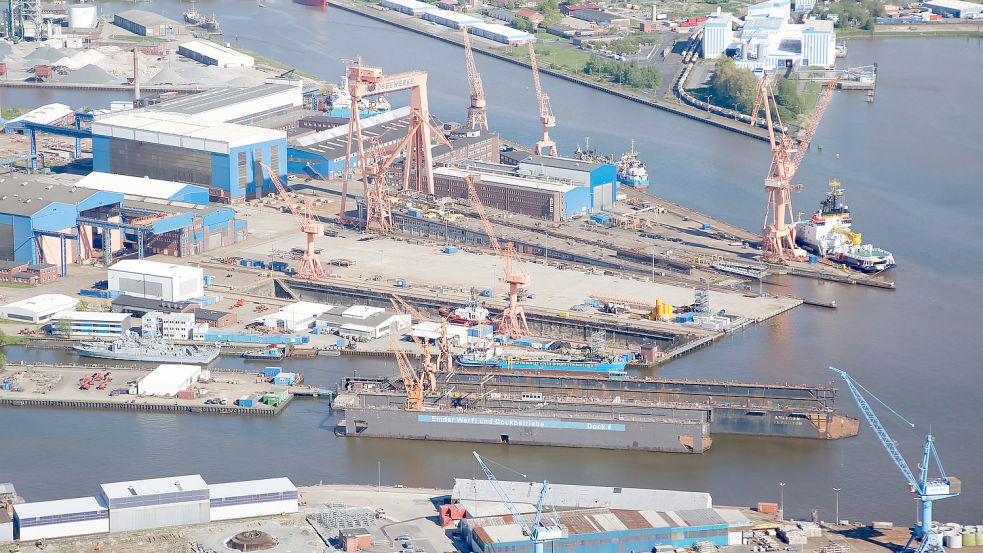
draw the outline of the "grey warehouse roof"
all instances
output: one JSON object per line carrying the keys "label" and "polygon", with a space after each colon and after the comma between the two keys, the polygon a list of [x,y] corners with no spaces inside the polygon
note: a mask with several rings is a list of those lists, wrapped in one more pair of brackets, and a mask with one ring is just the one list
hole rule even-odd
{"label": "grey warehouse roof", "polygon": [[98,190],[79,188],[71,186],[81,178],[76,175],[64,175],[18,176],[0,178],[0,213],[27,216],[32,215],[53,203],[78,204],[95,195],[106,193]]}
{"label": "grey warehouse roof", "polygon": [[297,492],[296,486],[286,477],[257,480],[214,484],[208,486],[210,490],[210,497],[214,499],[232,497],[239,497],[247,495],[257,495],[288,492]]}
{"label": "grey warehouse roof", "polygon": [[[710,493],[666,490],[557,484],[551,484],[548,501],[556,507],[571,508],[603,508],[633,510],[653,510],[660,511],[702,509],[711,508],[712,500]],[[459,500],[501,502],[500,496],[488,480],[456,479],[451,498]],[[502,481],[501,484],[515,503],[536,504],[542,487],[541,483]]]}
{"label": "grey warehouse roof", "polygon": [[196,319],[199,319],[207,321],[218,321],[223,317],[231,313],[223,311],[218,310],[200,309],[195,309],[193,312]]}
{"label": "grey warehouse roof", "polygon": [[167,101],[148,107],[150,111],[161,111],[189,115],[193,115],[206,112],[232,104],[244,102],[296,89],[298,87],[292,85],[271,83],[273,84],[264,84],[249,88],[225,88],[198,93]]}
{"label": "grey warehouse roof", "polygon": [[519,161],[524,164],[559,168],[582,171],[591,171],[603,165],[601,162],[589,161],[585,161],[572,158],[556,157],[536,155],[531,155]]}
{"label": "grey warehouse roof", "polygon": [[200,475],[181,476],[120,482],[102,484],[101,487],[105,496],[110,499],[130,498],[140,496],[147,496],[190,491],[209,490],[208,486]]}
{"label": "grey warehouse roof", "polygon": [[348,307],[336,306],[318,317],[317,321],[324,321],[340,325],[349,324],[371,327],[375,327],[383,323],[395,315],[388,311],[384,311],[372,314],[364,319],[345,317],[341,314],[348,309]]}
{"label": "grey warehouse roof", "polygon": [[155,13],[142,10],[132,9],[115,14],[119,17],[146,27],[163,24],[168,25],[175,25],[183,27],[183,24],[176,21]]}

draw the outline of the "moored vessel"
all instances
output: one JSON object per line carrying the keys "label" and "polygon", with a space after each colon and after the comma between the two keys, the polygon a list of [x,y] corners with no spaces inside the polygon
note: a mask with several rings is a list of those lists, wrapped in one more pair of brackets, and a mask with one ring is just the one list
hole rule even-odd
{"label": "moored vessel", "polygon": [[293,0],[297,3],[303,5],[310,6],[325,7],[327,4],[327,0]]}
{"label": "moored vessel", "polygon": [[647,189],[649,186],[649,175],[646,166],[642,161],[638,159],[638,153],[635,149],[635,143],[632,139],[630,151],[624,153],[616,164],[617,172],[617,176],[619,183],[638,189]]}
{"label": "moored vessel", "polygon": [[178,364],[184,363],[197,364],[207,364],[215,360],[219,354],[219,348],[194,345],[182,345],[170,343],[159,339],[142,338],[128,330],[122,337],[116,340],[107,342],[90,341],[77,344],[72,348],[80,356],[110,359]]}
{"label": "moored vessel", "polygon": [[194,1],[192,1],[189,9],[184,12],[184,18],[185,22],[191,25],[199,25],[204,17],[196,10]]}

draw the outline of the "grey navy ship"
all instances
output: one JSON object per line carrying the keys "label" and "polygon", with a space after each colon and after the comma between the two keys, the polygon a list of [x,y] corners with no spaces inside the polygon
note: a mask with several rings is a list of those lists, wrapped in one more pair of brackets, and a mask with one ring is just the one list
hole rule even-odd
{"label": "grey navy ship", "polygon": [[207,364],[215,360],[219,354],[219,349],[215,347],[206,347],[195,345],[181,345],[169,343],[161,340],[153,340],[142,338],[131,331],[127,331],[121,338],[110,342],[82,342],[72,348],[80,356],[133,361],[180,364],[184,363],[195,364]]}

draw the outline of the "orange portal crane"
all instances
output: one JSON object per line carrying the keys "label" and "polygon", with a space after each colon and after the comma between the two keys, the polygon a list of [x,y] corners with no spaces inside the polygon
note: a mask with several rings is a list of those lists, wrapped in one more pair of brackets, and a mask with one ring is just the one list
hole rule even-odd
{"label": "orange portal crane", "polygon": [[294,202],[274,171],[267,165],[260,163],[264,170],[268,173],[278,192],[297,222],[301,230],[306,236],[306,247],[302,257],[302,262],[297,274],[298,278],[314,280],[319,280],[327,277],[328,271],[324,268],[314,250],[315,237],[323,235],[324,227],[315,214],[313,201],[308,198],[304,200],[305,208],[303,209]]}
{"label": "orange portal crane", "polygon": [[[434,126],[430,117],[427,89],[427,73],[423,71],[411,71],[385,77],[381,68],[364,66],[360,56],[349,63],[347,74],[351,103],[342,194],[340,205],[340,219],[347,220],[346,203],[350,176],[353,140],[357,142],[357,153],[360,164],[365,158],[365,153],[359,109],[360,102],[366,97],[410,89],[410,113],[406,136],[391,152],[375,171],[381,175],[402,155],[403,169],[403,189],[434,194],[433,163],[431,152],[433,138],[451,147],[441,131]],[[364,170],[362,176],[365,195],[368,200],[369,177]]]}
{"label": "orange portal crane", "polygon": [[397,341],[396,333],[390,332],[390,346],[395,356],[403,382],[407,398],[404,407],[405,411],[413,411],[418,412],[423,410],[423,383],[416,371],[412,366],[408,358]]}
{"label": "orange portal crane", "polygon": [[465,178],[471,200],[481,220],[492,247],[503,263],[504,273],[502,281],[509,285],[509,305],[503,310],[499,326],[499,332],[514,338],[526,337],[530,334],[524,311],[518,302],[519,288],[530,285],[531,279],[530,274],[514,271],[513,266],[516,256],[514,244],[509,242],[502,246],[497,237],[478,195],[474,175],[469,175]]}
{"label": "orange portal crane", "polygon": [[794,142],[785,131],[782,124],[769,75],[765,74],[760,80],[751,118],[751,126],[755,125],[757,112],[763,108],[766,120],[772,154],[772,159],[768,175],[765,180],[765,190],[769,196],[762,233],[762,245],[763,257],[769,261],[782,263],[796,258],[794,216],[791,205],[791,192],[801,190],[801,185],[794,185],[790,182],[794,174],[794,163],[792,158],[796,153],[797,149]]}
{"label": "orange portal crane", "polygon": [[387,186],[388,180],[386,170],[383,166],[387,155],[378,136],[370,139],[370,146],[366,153],[366,157],[362,163],[363,180],[365,178],[366,229],[381,234],[389,234],[393,229],[391,206],[388,200]]}
{"label": "orange portal crane", "polygon": [[543,127],[543,138],[535,143],[534,152],[537,155],[542,155],[557,156],[557,147],[554,141],[549,137],[549,129],[555,126],[556,120],[552,112],[550,102],[549,95],[542,90],[538,65],[533,42],[529,42],[528,45],[530,60],[536,94],[539,107],[540,120]]}
{"label": "orange portal crane", "polygon": [[[436,379],[436,373],[439,369],[440,359],[436,365],[432,357],[429,340],[411,336],[419,349],[422,355],[423,360],[422,377],[424,389],[435,391],[437,386]],[[397,316],[407,314],[421,322],[427,320],[424,315],[398,295],[394,294],[391,299],[391,303]]]}
{"label": "orange portal crane", "polygon": [[463,40],[465,51],[471,103],[467,113],[466,128],[474,130],[487,130],[489,129],[485,97],[481,77],[476,67],[468,30],[466,28],[463,33],[464,39]]}

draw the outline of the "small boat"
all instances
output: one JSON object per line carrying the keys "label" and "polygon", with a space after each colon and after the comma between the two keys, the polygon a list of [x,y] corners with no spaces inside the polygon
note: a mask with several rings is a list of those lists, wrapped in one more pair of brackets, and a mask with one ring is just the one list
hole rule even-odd
{"label": "small boat", "polygon": [[195,2],[192,0],[191,6],[188,10],[184,12],[184,20],[189,24],[194,25],[198,25],[203,21],[203,16],[196,10],[195,6]]}
{"label": "small boat", "polygon": [[282,359],[286,356],[284,352],[280,347],[272,346],[266,349],[256,352],[246,352],[241,355],[242,359],[253,360],[263,360],[265,361]]}

